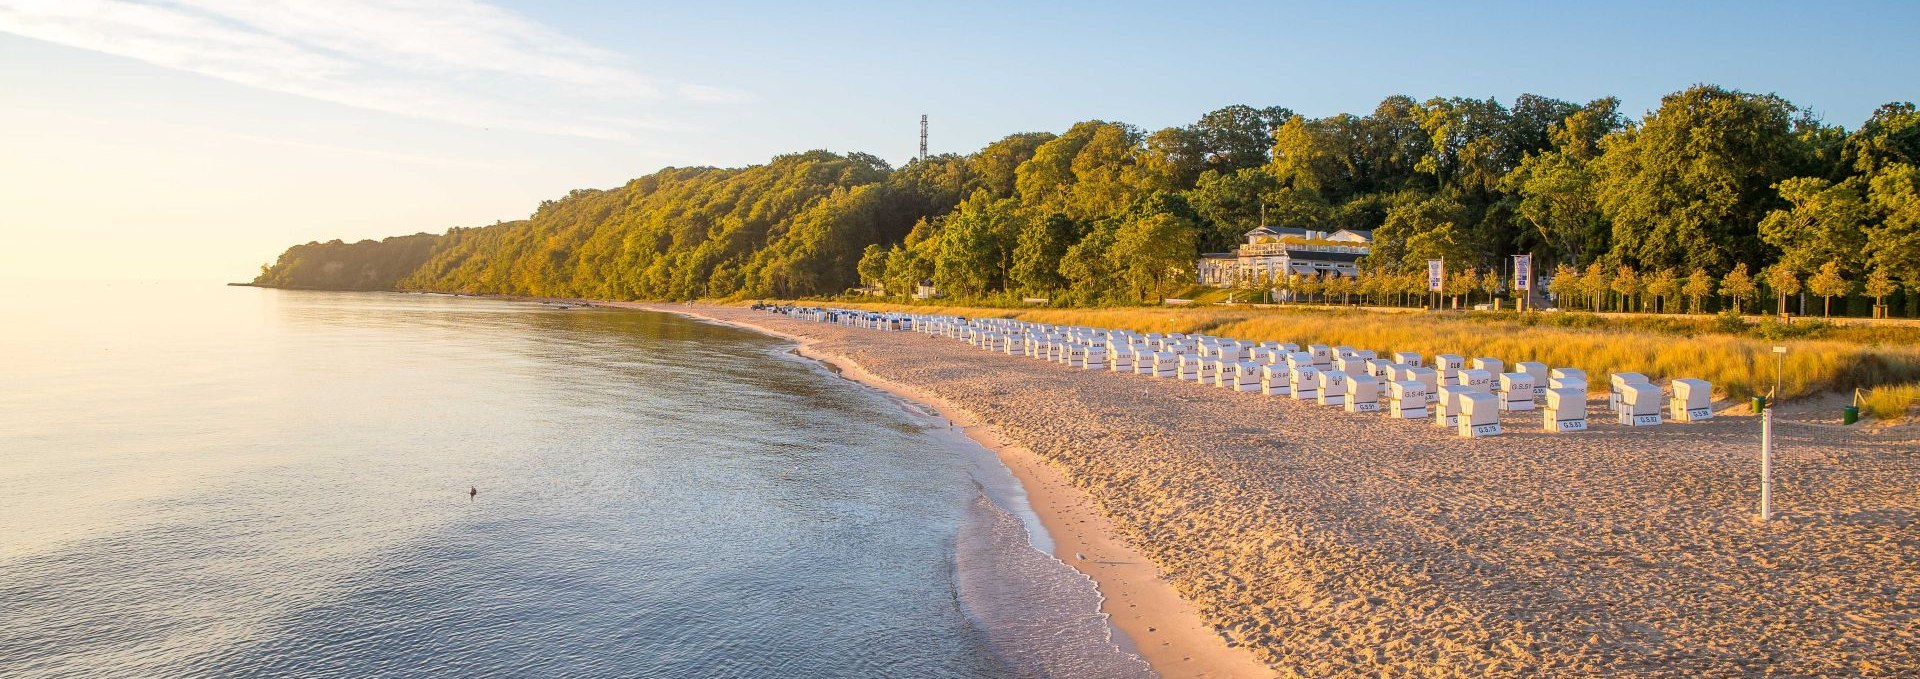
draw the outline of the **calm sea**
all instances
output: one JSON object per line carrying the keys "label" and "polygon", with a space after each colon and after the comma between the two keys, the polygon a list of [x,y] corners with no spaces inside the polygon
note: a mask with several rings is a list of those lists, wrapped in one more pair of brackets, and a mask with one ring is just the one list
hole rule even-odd
{"label": "calm sea", "polygon": [[10,285],[0,332],[0,677],[383,676],[879,677],[1140,676],[1146,669],[1111,638],[1090,582],[1051,557],[1015,481],[990,455],[913,405],[838,378],[768,338],[660,314],[425,295],[290,292],[194,284]]}

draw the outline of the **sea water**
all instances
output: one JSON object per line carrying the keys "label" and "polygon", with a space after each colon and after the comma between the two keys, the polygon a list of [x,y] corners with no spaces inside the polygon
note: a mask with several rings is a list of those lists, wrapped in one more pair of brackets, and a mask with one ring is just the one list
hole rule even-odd
{"label": "sea water", "polygon": [[839,378],[770,338],[657,313],[418,294],[298,292],[188,284],[9,285],[0,337],[0,677],[387,676],[877,677],[1140,676],[1148,672],[1107,626],[1091,583],[1041,550],[1050,546],[1005,467],[922,408]]}

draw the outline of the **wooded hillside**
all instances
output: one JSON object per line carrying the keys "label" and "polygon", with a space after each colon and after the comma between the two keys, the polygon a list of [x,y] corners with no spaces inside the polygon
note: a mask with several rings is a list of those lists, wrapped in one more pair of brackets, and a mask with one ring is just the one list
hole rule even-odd
{"label": "wooded hillside", "polygon": [[[1855,131],[1825,124],[1779,97],[1698,86],[1668,96],[1639,120],[1628,120],[1610,97],[1579,104],[1526,94],[1507,105],[1492,99],[1388,97],[1370,113],[1307,119],[1281,107],[1227,106],[1189,125],[1150,132],[1117,122],[1084,121],[1063,132],[1013,134],[969,155],[941,155],[894,170],[874,156],[810,151],[745,168],[669,168],[609,190],[578,190],[542,205],[526,220],[428,237],[297,246],[261,275],[260,284],[645,299],[834,295],[865,282],[901,295],[926,278],[954,299],[1047,296],[1064,303],[1097,304],[1145,301],[1191,281],[1197,252],[1231,250],[1240,233],[1261,223],[1374,230],[1376,249],[1361,265],[1377,280],[1398,280],[1430,258],[1447,258],[1450,271],[1492,270],[1510,254],[1534,252],[1543,271],[1559,268],[1601,281],[1592,306],[1628,309],[1646,281],[1703,283],[1710,304],[1751,303],[1761,292],[1792,294],[1819,279],[1822,294],[1892,296],[1911,305],[1920,282],[1920,115],[1910,103],[1886,104]],[[1630,270],[1634,294],[1615,293]],[[1740,276],[1760,288],[1740,296]]]}

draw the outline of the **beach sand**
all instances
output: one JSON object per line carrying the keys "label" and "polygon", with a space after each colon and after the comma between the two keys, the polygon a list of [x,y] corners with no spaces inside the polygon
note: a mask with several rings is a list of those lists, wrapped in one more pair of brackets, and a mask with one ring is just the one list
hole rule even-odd
{"label": "beach sand", "polygon": [[1564,436],[1540,433],[1538,412],[1507,414],[1504,437],[1466,441],[1431,425],[1169,380],[1091,371],[981,351],[950,339],[804,322],[739,307],[636,305],[664,311],[696,314],[800,338],[811,354],[954,414],[1020,474],[1067,562],[1096,579],[1116,622],[1165,676],[1237,676],[1265,671],[1249,655],[1285,676],[1388,675],[1447,676],[1920,675],[1920,448],[1908,427],[1872,431],[1783,422],[1776,428],[1776,522],[1756,522],[1758,421],[1749,415],[1634,430],[1612,424],[1597,407],[1591,431]]}

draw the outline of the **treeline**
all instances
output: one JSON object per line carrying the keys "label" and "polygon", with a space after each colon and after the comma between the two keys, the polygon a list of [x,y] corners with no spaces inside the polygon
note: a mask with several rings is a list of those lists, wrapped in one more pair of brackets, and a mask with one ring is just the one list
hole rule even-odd
{"label": "treeline", "polygon": [[444,237],[425,233],[391,237],[378,241],[370,240],[348,243],[336,240],[291,246],[271,266],[264,266],[252,284],[282,288],[369,291],[395,289],[399,282],[419,269],[435,251]]}
{"label": "treeline", "polygon": [[[1011,135],[969,155],[941,155],[895,170],[870,155],[809,152],[742,169],[670,168],[608,191],[584,190],[543,204],[529,220],[449,234],[397,288],[611,298],[780,297],[838,294],[863,283],[902,296],[926,279],[949,298],[976,301],[1038,296],[1078,305],[1149,301],[1192,283],[1197,252],[1232,250],[1243,232],[1259,224],[1375,230],[1376,252],[1361,263],[1375,284],[1339,294],[1393,296],[1429,258],[1445,258],[1451,271],[1497,271],[1510,254],[1534,252],[1541,271],[1578,271],[1555,279],[1568,296],[1604,308],[1644,308],[1643,279],[1664,299],[1684,300],[1667,282],[1711,279],[1714,297],[1740,266],[1770,292],[1792,295],[1817,276],[1844,300],[1871,281],[1912,307],[1920,275],[1920,119],[1910,103],[1886,104],[1855,131],[1827,125],[1779,97],[1698,86],[1668,96],[1641,120],[1628,120],[1610,97],[1579,104],[1526,94],[1507,105],[1491,99],[1388,97],[1369,114],[1307,119],[1281,107],[1227,106],[1189,125],[1149,132],[1119,122],[1087,121],[1061,132]],[[1623,292],[1621,271],[1638,271]],[[1268,281],[1281,287],[1324,283]]]}

